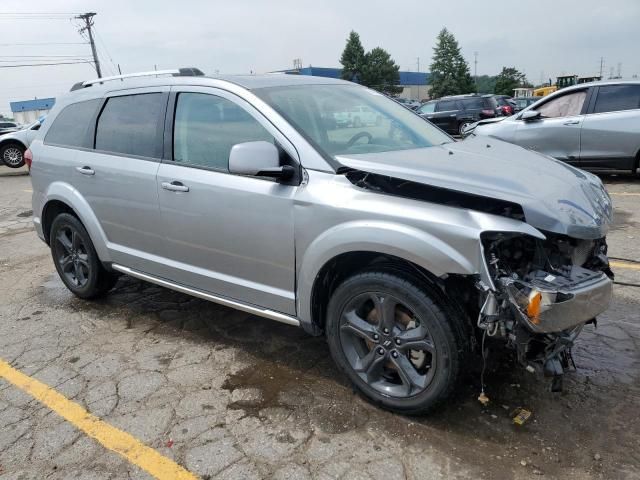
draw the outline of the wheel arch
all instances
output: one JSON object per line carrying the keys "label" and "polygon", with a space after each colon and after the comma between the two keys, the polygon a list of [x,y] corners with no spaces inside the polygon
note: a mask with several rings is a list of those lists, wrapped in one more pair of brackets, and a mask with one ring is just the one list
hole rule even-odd
{"label": "wheel arch", "polygon": [[322,333],[323,317],[327,299],[338,284],[346,278],[360,271],[382,264],[419,276],[434,285],[447,274],[474,275],[478,272],[478,265],[444,242],[422,231],[400,225],[371,222],[357,222],[357,225],[340,225],[316,239],[306,250],[298,268],[299,278],[297,288],[298,316],[305,331],[316,335]]}
{"label": "wheel arch", "polygon": [[0,142],[0,148],[2,148],[7,145],[11,144],[15,144],[20,146],[22,147],[24,151],[26,151],[28,147],[21,141],[19,139],[9,137],[11,138],[1,139]]}
{"label": "wheel arch", "polygon": [[50,243],[49,236],[51,225],[56,216],[62,213],[68,213],[73,215],[78,218],[88,232],[97,254],[102,262],[110,262],[110,257],[107,247],[107,238],[97,218],[88,203],[80,193],[70,185],[62,182],[54,182],[49,187],[45,196],[46,200],[42,208],[41,216],[42,228],[46,243]]}

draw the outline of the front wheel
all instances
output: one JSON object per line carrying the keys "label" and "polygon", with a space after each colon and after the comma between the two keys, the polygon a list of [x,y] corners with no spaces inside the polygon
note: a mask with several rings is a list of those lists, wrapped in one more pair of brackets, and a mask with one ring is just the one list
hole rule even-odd
{"label": "front wheel", "polygon": [[11,168],[18,168],[22,167],[25,163],[24,156],[25,149],[20,145],[16,143],[12,143],[0,147],[0,158],[5,165]]}
{"label": "front wheel", "polygon": [[415,282],[390,273],[370,271],[349,278],[337,288],[330,301],[327,312],[326,333],[331,353],[337,364],[362,394],[372,402],[387,409],[407,414],[422,414],[432,409],[448,397],[455,387],[460,370],[462,343],[453,325],[456,319],[448,318],[434,296]]}

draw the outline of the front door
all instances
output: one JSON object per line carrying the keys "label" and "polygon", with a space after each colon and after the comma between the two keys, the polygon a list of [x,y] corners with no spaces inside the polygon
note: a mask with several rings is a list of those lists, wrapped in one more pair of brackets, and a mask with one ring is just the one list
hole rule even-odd
{"label": "front door", "polygon": [[164,134],[172,138],[171,155],[160,165],[157,180],[167,263],[167,277],[174,281],[194,288],[284,313],[295,314],[295,266],[293,202],[297,187],[278,183],[269,179],[229,174],[228,161],[231,147],[239,143],[262,140],[274,142],[280,146],[286,141],[279,132],[247,103],[223,91],[193,87],[182,89],[171,96],[170,109],[175,107],[174,125]]}
{"label": "front door", "polygon": [[518,120],[515,136],[515,143],[522,146],[578,166],[580,151],[580,131],[584,117],[583,110],[587,91],[586,90],[573,91],[561,96],[553,98],[536,109],[541,114],[540,118],[526,121]]}

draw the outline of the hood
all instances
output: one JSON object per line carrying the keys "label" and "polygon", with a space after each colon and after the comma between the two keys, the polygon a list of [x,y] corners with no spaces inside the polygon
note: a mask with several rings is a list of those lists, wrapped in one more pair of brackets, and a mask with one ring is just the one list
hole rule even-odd
{"label": "hood", "polygon": [[612,206],[610,198],[598,177],[541,154],[493,138],[473,137],[463,141],[426,148],[366,154],[343,155],[335,157],[339,163],[348,168],[450,190],[515,203],[521,206],[527,223],[538,229],[581,239],[597,239],[605,236],[612,220]]}

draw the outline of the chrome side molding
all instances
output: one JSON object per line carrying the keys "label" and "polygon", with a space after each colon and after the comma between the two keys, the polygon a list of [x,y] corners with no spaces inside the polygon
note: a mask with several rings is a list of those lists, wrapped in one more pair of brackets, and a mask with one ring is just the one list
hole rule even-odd
{"label": "chrome side molding", "polygon": [[165,287],[190,295],[252,314],[294,326],[300,326],[300,322],[297,318],[278,312],[235,301],[227,298],[214,295],[195,289],[171,282],[167,280],[152,276],[118,264],[112,264],[111,267],[115,270],[139,279]]}

